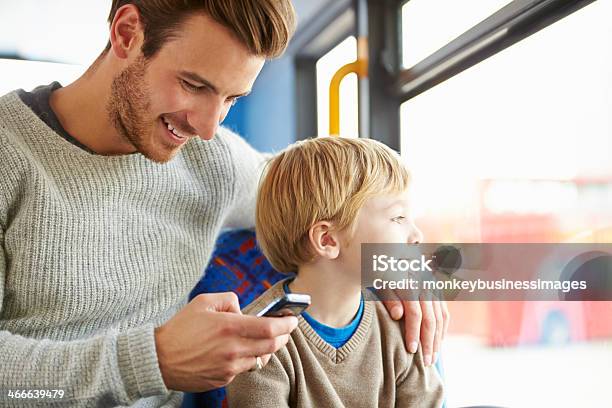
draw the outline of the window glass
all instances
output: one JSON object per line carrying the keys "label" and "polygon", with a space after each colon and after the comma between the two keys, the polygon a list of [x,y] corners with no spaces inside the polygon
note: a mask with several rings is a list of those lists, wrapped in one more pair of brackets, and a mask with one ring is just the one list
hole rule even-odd
{"label": "window glass", "polygon": [[441,0],[411,0],[402,6],[402,44],[403,66],[408,69],[433,53],[509,3],[509,0],[470,0],[469,2]]}
{"label": "window glass", "polygon": [[[317,105],[318,127],[318,136],[329,135],[329,88],[332,77],[342,66],[355,61],[357,57],[356,38],[351,36],[340,43],[325,55],[318,60],[316,65],[317,79]],[[343,136],[354,137],[358,137],[358,82],[356,74],[349,74],[343,80],[340,87],[340,134]]]}
{"label": "window glass", "polygon": [[[414,211],[417,224],[424,231],[426,242],[612,242],[612,33],[607,16],[612,15],[612,2],[595,2],[403,104],[401,108],[401,150],[413,175]],[[452,313],[451,334],[445,345],[444,357],[449,406],[499,405],[504,406],[597,406],[608,399],[606,380],[612,373],[612,335],[612,302],[448,302]],[[438,16],[442,7],[431,7],[432,16]]]}
{"label": "window glass", "polygon": [[87,65],[94,61],[105,47],[109,37],[109,26],[106,20],[111,6],[111,1],[53,0],[22,0],[18,1],[0,1],[0,55],[17,55],[22,58],[32,60],[52,61]]}
{"label": "window glass", "polygon": [[75,80],[87,69],[83,66],[54,63],[27,61],[6,59],[0,59],[0,78],[3,78],[0,82],[0,96],[10,91],[21,88],[29,91],[37,86],[49,84],[54,81],[58,81],[64,86]]}

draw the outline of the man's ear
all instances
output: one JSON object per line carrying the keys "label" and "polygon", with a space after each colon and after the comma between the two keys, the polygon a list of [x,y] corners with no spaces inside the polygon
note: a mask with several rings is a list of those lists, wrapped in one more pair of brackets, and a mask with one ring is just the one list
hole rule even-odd
{"label": "man's ear", "polygon": [[309,230],[309,240],[316,254],[327,259],[335,259],[339,256],[340,248],[338,237],[338,233],[332,227],[332,223],[325,221],[319,221],[312,226]]}
{"label": "man's ear", "polygon": [[144,38],[143,28],[141,23],[139,10],[134,4],[128,4],[119,8],[116,13],[113,21],[111,25],[110,38],[112,52],[120,59],[126,59],[135,53],[139,54]]}

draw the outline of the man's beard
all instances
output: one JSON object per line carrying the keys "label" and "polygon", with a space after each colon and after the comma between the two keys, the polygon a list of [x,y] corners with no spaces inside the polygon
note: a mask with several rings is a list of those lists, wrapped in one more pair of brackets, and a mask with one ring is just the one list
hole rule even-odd
{"label": "man's beard", "polygon": [[172,159],[179,150],[175,147],[166,146],[161,143],[155,143],[155,136],[156,122],[155,118],[148,119],[151,105],[148,87],[145,78],[147,64],[145,59],[142,55],[112,80],[110,97],[106,107],[110,120],[121,137],[135,147],[139,153],[151,160],[160,163],[165,163]]}

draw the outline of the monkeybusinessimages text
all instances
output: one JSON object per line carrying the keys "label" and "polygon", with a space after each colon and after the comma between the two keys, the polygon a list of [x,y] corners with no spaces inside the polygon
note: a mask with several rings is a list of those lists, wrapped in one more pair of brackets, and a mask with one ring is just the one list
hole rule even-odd
{"label": "monkeybusinessimages text", "polygon": [[[577,290],[584,290],[588,287],[586,281],[569,281],[536,279],[532,280],[512,280],[504,278],[499,280],[473,279],[469,280],[455,279],[435,279],[433,274],[435,270],[434,260],[423,255],[415,259],[399,259],[386,255],[373,255],[371,272],[378,274],[385,272],[394,273],[392,277],[387,278],[379,277],[374,278],[370,286],[377,290],[389,289],[394,290],[425,290],[429,291],[452,290],[459,290],[471,292],[489,290],[534,290],[538,291],[547,290],[561,291],[565,293]],[[409,276],[399,278],[397,274],[398,272]],[[412,277],[417,273],[421,277]],[[432,278],[423,278],[423,274]]]}

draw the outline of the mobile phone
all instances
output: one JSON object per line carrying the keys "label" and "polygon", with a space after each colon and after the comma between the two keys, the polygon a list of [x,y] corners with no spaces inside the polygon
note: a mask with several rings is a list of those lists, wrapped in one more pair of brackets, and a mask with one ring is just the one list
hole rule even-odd
{"label": "mobile phone", "polygon": [[311,299],[310,295],[293,293],[287,293],[282,296],[277,297],[267,303],[260,301],[253,306],[248,314],[254,315],[259,317],[264,316],[269,317],[298,316],[311,304]]}

